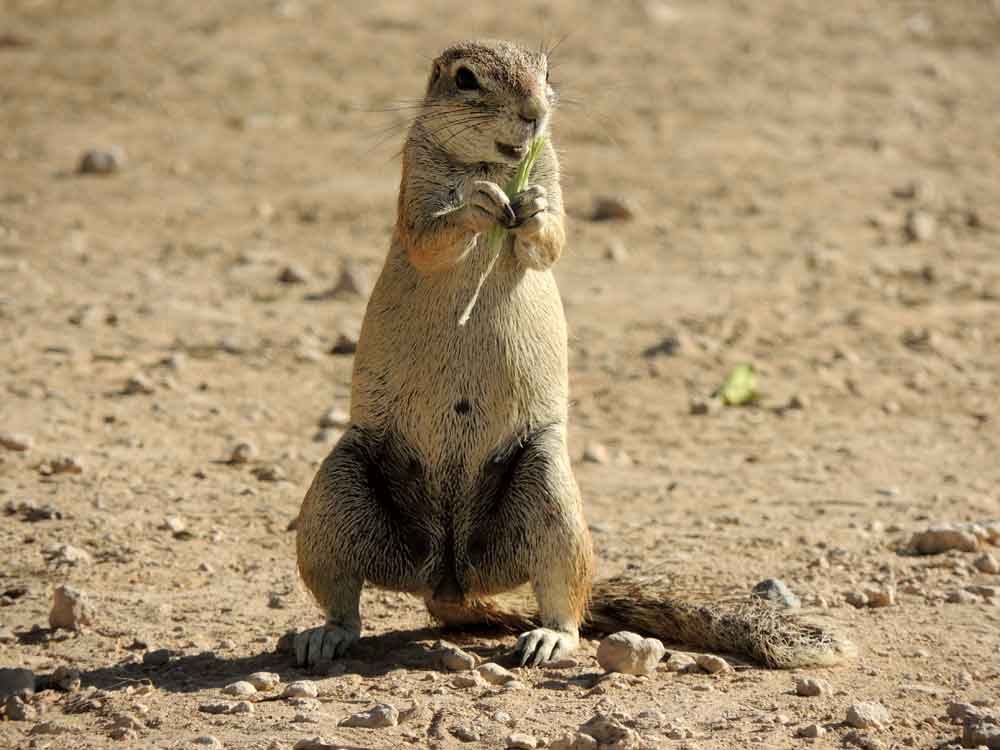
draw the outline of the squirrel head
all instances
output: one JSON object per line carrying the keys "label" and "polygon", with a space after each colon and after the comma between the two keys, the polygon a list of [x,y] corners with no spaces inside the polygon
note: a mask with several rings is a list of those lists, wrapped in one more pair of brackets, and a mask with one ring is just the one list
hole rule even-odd
{"label": "squirrel head", "polygon": [[546,132],[556,96],[548,81],[548,60],[546,54],[529,50],[509,42],[488,40],[461,42],[446,49],[434,60],[417,124],[435,144],[456,160],[464,162],[491,162],[516,164],[524,156],[531,141]]}

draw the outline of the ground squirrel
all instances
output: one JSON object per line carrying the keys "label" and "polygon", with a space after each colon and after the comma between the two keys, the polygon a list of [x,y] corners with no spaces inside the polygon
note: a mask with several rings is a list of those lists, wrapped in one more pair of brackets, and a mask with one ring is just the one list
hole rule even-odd
{"label": "ground squirrel", "polygon": [[[834,662],[848,646],[818,627],[783,617],[765,603],[699,604],[661,584],[618,578],[594,584],[591,542],[566,444],[568,393],[566,323],[552,268],[566,242],[557,156],[549,137],[524,192],[507,196],[503,190],[532,139],[547,134],[556,97],[548,81],[548,55],[502,41],[474,41],[451,46],[434,59],[425,95],[405,142],[395,230],[388,256],[367,308],[354,363],[350,426],[321,466],[303,501],[296,532],[299,572],[325,612],[326,624],[296,634],[296,662],[311,666],[340,655],[360,636],[359,599],[363,583],[422,596],[430,612],[446,624],[494,623],[527,631],[516,642],[521,664],[536,664],[571,653],[578,645],[580,625],[605,633],[627,628],[712,649],[741,651],[770,666]],[[495,265],[485,236],[494,225],[509,230]],[[457,323],[478,288],[477,304],[466,324]],[[515,590],[530,583],[534,599]]]}

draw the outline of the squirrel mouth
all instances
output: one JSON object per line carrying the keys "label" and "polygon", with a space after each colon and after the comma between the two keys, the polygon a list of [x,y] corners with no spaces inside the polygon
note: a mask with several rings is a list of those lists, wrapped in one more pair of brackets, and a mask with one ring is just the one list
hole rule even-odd
{"label": "squirrel mouth", "polygon": [[497,151],[502,155],[513,160],[520,160],[526,154],[526,146],[516,146],[498,141],[496,143]]}

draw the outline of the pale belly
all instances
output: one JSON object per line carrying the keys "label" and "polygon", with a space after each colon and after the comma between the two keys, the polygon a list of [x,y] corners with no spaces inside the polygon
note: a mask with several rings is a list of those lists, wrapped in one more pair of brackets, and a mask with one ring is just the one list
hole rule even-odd
{"label": "pale belly", "polygon": [[438,468],[458,469],[471,478],[493,452],[516,438],[548,424],[565,422],[567,405],[567,369],[565,317],[552,273],[518,269],[511,258],[504,255],[491,272],[465,325],[458,325],[488,261],[488,253],[477,247],[467,259],[449,271],[423,278],[406,260],[399,248],[393,248],[370,300],[355,360],[351,413],[353,422],[372,431],[392,433],[417,452],[431,479]]}

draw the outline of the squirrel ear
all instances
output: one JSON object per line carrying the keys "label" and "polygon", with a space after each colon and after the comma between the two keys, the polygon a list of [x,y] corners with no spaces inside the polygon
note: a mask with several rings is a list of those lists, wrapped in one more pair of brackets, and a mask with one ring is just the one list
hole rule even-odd
{"label": "squirrel ear", "polygon": [[434,62],[432,66],[432,70],[429,78],[428,89],[428,93],[432,89],[439,79],[441,75],[441,66],[439,62]]}

